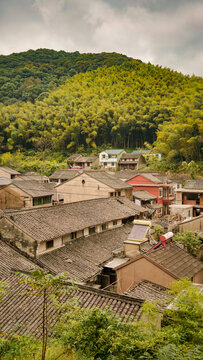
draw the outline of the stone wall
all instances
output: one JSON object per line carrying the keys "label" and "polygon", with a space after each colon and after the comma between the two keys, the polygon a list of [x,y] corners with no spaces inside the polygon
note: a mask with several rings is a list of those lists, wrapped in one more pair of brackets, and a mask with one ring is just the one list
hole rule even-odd
{"label": "stone wall", "polygon": [[3,219],[0,219],[0,238],[14,245],[18,248],[32,257],[36,258],[37,244],[37,242],[28,235],[26,234],[11,221],[5,218],[1,218]]}

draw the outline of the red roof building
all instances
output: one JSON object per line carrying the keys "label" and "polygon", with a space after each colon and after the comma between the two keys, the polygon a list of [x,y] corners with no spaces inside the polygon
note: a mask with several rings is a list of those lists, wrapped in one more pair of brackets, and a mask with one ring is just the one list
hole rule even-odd
{"label": "red roof building", "polygon": [[174,200],[174,197],[173,186],[172,182],[165,177],[164,176],[154,175],[150,173],[140,173],[131,178],[126,181],[127,183],[132,185],[133,187],[133,191],[142,190],[144,190],[153,195],[157,198],[157,203],[163,206],[159,209],[158,210],[160,215],[164,215],[169,214],[169,205],[171,205]]}

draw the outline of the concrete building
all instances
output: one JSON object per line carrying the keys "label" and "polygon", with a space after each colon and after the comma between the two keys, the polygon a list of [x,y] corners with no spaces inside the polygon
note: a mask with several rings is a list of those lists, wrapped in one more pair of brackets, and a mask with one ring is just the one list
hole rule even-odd
{"label": "concrete building", "polygon": [[173,186],[172,182],[164,178],[160,178],[156,175],[149,173],[139,173],[126,181],[127,183],[132,185],[133,187],[133,192],[137,191],[138,190],[144,190],[153,195],[157,198],[157,204],[162,206],[161,207],[160,209],[157,209],[157,213],[160,215],[165,215],[169,214],[169,205],[173,204],[174,198]]}
{"label": "concrete building", "polygon": [[104,151],[102,151],[99,155],[99,166],[101,166],[103,168],[111,168],[116,170],[116,169],[118,166],[119,161],[121,157],[125,152],[123,149],[108,149]]}
{"label": "concrete building", "polygon": [[176,190],[176,204],[179,205],[189,205],[193,207],[193,212],[192,216],[197,216],[203,213],[203,180],[189,180],[185,183],[184,187],[182,187]]}

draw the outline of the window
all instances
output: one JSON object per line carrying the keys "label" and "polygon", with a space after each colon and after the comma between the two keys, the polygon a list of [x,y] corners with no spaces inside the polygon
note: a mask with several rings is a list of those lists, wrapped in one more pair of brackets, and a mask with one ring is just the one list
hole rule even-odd
{"label": "window", "polygon": [[111,166],[114,167],[115,165],[114,161],[113,163],[112,161]]}
{"label": "window", "polygon": [[111,197],[114,196],[114,192],[110,192],[110,195]]}
{"label": "window", "polygon": [[51,200],[52,196],[47,196],[43,197],[33,198],[33,206],[36,206],[46,204],[51,203]]}
{"label": "window", "polygon": [[89,233],[90,235],[95,233],[96,232],[96,228],[94,227],[90,227],[89,229]]}
{"label": "window", "polygon": [[121,192],[119,190],[118,192],[118,196],[121,196]]}
{"label": "window", "polygon": [[105,223],[106,224],[102,224],[102,229],[103,231],[107,229],[107,224]]}
{"label": "window", "polygon": [[102,154],[102,159],[105,159],[105,154]]}
{"label": "window", "polygon": [[72,232],[71,235],[71,239],[73,240],[77,238],[77,232]]}
{"label": "window", "polygon": [[54,247],[54,241],[52,240],[48,241],[46,243],[46,249],[50,249],[50,248]]}
{"label": "window", "polygon": [[163,189],[161,188],[159,188],[159,197],[162,197],[163,195]]}
{"label": "window", "polygon": [[117,225],[117,221],[113,221],[113,225],[116,226]]}

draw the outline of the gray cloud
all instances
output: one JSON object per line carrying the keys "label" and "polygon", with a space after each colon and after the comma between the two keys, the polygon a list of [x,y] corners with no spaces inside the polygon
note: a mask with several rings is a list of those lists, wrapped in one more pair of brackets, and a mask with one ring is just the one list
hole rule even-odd
{"label": "gray cloud", "polygon": [[97,0],[0,0],[0,53],[5,54],[39,48],[52,48],[58,50],[88,52],[115,51],[145,61],[171,68],[185,73],[202,75],[203,52],[201,47],[203,38],[202,25],[203,3],[199,0]]}

